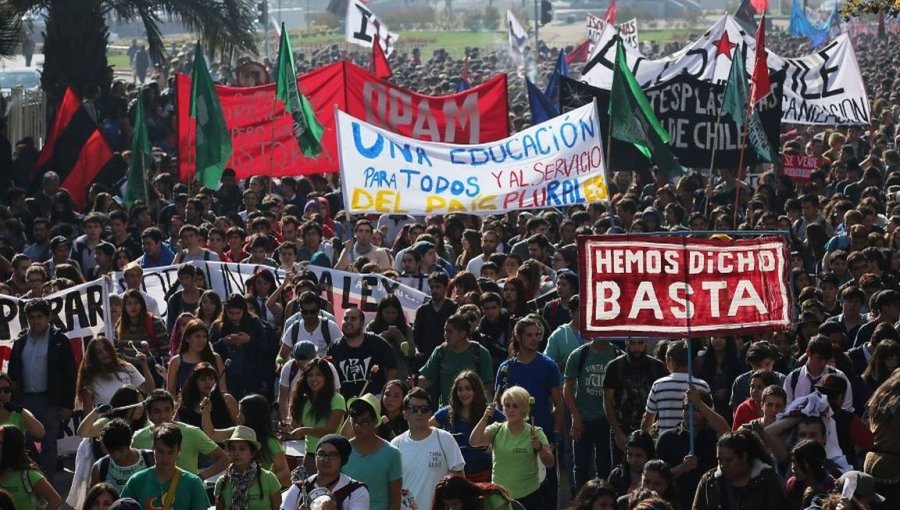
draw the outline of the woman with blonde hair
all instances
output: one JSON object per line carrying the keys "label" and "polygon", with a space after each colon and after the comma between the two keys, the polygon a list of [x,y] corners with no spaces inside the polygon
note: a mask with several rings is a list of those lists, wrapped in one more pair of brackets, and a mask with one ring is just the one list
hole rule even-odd
{"label": "woman with blonde hair", "polygon": [[496,410],[492,403],[487,406],[482,417],[470,435],[469,442],[474,447],[484,447],[490,445],[493,451],[492,482],[501,485],[509,491],[511,496],[524,506],[526,510],[541,510],[556,502],[545,504],[541,498],[538,462],[547,468],[553,468],[555,461],[552,449],[543,430],[528,422],[531,397],[527,390],[519,386],[512,386],[505,391],[500,399],[507,421],[490,423]]}

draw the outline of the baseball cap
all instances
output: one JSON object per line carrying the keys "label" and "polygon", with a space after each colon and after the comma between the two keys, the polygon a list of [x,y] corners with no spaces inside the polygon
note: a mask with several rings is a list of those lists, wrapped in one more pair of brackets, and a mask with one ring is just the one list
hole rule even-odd
{"label": "baseball cap", "polygon": [[311,360],[316,357],[317,353],[316,346],[311,342],[307,340],[301,340],[294,345],[292,349],[292,358],[298,361],[306,361]]}
{"label": "baseball cap", "polygon": [[50,249],[53,250],[63,245],[67,245],[71,246],[72,243],[66,237],[61,235],[57,235],[51,240],[50,245]]}
{"label": "baseball cap", "polygon": [[833,374],[827,374],[818,381],[814,386],[821,393],[827,396],[834,396],[846,392],[847,388],[847,382],[842,378]]}

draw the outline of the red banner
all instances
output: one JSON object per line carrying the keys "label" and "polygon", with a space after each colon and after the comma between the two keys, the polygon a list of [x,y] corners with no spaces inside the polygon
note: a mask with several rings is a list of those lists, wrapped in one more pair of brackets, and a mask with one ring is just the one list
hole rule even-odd
{"label": "red banner", "polygon": [[794,181],[805,182],[809,181],[810,173],[818,168],[821,160],[815,156],[783,155],[781,157],[784,174],[790,176]]}
{"label": "red banner", "polygon": [[[282,103],[276,100],[274,84],[244,88],[216,86],[226,123],[232,135],[233,153],[228,165],[235,170],[238,178],[245,178],[255,174],[281,176],[339,172],[334,113],[336,107],[357,117],[400,134],[422,140],[467,144],[500,140],[509,136],[506,75],[498,75],[477,86],[460,93],[444,96],[422,95],[377,79],[367,71],[346,62],[340,62],[319,68],[298,78],[299,90],[310,100],[319,121],[325,129],[322,153],[315,159],[305,158],[294,139],[290,117],[285,111]],[[176,75],[179,173],[182,180],[192,179],[195,173],[194,154],[195,135],[194,124],[189,115],[191,83],[190,76]]]}
{"label": "red banner", "polygon": [[754,331],[784,329],[790,325],[792,305],[788,273],[789,249],[784,239],[776,237],[734,240],[714,240],[685,237],[608,235],[578,237],[582,296],[581,317],[582,333],[586,336],[628,336],[649,337],[706,336],[718,334],[741,334]]}

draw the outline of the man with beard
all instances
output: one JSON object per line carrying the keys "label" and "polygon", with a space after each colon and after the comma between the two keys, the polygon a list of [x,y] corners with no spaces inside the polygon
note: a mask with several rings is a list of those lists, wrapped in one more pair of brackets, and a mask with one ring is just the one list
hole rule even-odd
{"label": "man with beard", "polygon": [[613,451],[613,459],[617,465],[624,452],[628,436],[633,431],[639,429],[647,400],[653,382],[667,374],[665,365],[657,359],[647,355],[645,340],[628,338],[625,343],[626,353],[617,357],[609,363],[605,372],[602,385],[604,391],[603,406],[616,447]]}
{"label": "man with beard", "polygon": [[469,261],[466,268],[467,271],[475,275],[480,275],[482,266],[487,262],[489,258],[496,250],[499,244],[499,238],[496,231],[492,230],[488,230],[482,233],[481,243],[482,253]]}
{"label": "man with beard", "polygon": [[[326,354],[331,357],[331,362],[338,369],[342,394],[346,399],[359,396],[367,380],[371,380],[369,387],[373,389],[383,388],[386,381],[397,378],[397,363],[390,345],[380,336],[364,332],[365,316],[359,308],[349,308],[344,313],[341,329],[344,336],[329,345]],[[380,370],[373,370],[376,365]]]}

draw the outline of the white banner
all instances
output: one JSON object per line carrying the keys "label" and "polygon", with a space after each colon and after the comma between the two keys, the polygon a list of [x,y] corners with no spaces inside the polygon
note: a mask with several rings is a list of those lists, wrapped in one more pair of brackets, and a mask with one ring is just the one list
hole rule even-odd
{"label": "white banner", "polygon": [[[341,271],[309,265],[308,270],[316,275],[323,298],[333,304],[335,316],[340,320],[345,309],[352,307],[359,307],[371,318],[374,314],[378,301],[386,295],[393,293],[400,301],[409,322],[413,322],[416,308],[425,302],[429,295],[377,274],[360,274]],[[232,293],[246,294],[246,284],[258,268],[266,268],[273,272],[277,285],[281,283],[286,273],[281,270],[275,271],[272,267],[249,264],[195,261],[191,263],[200,268],[205,280],[205,288],[213,290],[224,299]],[[145,269],[142,290],[155,299],[159,305],[161,317],[165,318],[167,313],[166,300],[176,290],[178,265],[173,265],[151,269]],[[125,288],[122,273],[115,273],[114,277],[115,293],[122,293]]]}
{"label": "white banner", "polygon": [[[785,70],[784,92],[782,121],[788,123],[838,125],[861,125],[870,123],[870,108],[856,57],[849,36],[841,35],[812,54],[794,59],[785,59],[768,50],[767,61],[771,71]],[[718,84],[726,84],[732,55],[746,45],[747,73],[752,73],[755,60],[755,41],[753,35],[745,32],[730,16],[726,16],[710,28],[702,37],[670,56],[655,60],[647,59],[634,49],[626,47],[627,60],[641,86],[645,88],[667,81],[685,73],[697,79]],[[608,90],[611,88],[615,55],[614,29],[607,26],[603,30],[585,68],[583,80],[591,85]],[[721,49],[727,45],[732,45],[728,57]]]}
{"label": "white banner", "polygon": [[461,145],[420,141],[395,134],[338,111],[337,124],[341,174],[345,203],[350,212],[372,212],[415,215],[461,213],[480,215],[500,214],[508,211],[591,203],[608,199],[603,146],[595,109],[592,103],[499,141],[485,144]]}
{"label": "white banner", "polygon": [[380,38],[385,54],[389,56],[394,50],[398,35],[389,31],[387,26],[382,23],[368,7],[359,0],[350,0],[347,9],[345,35],[348,42],[369,48],[371,48],[376,35]]}
{"label": "white banner", "polygon": [[[104,304],[108,299],[104,279],[98,279],[44,297],[51,304],[51,324],[60,329],[71,339],[91,337],[103,332],[107,324],[108,313]],[[24,305],[28,300],[0,294],[0,342],[6,341],[11,343],[27,326],[27,319],[24,313]],[[112,324],[106,334],[111,339]]]}
{"label": "white banner", "polygon": [[521,62],[528,42],[528,33],[510,10],[507,10],[508,40],[511,54]]}

